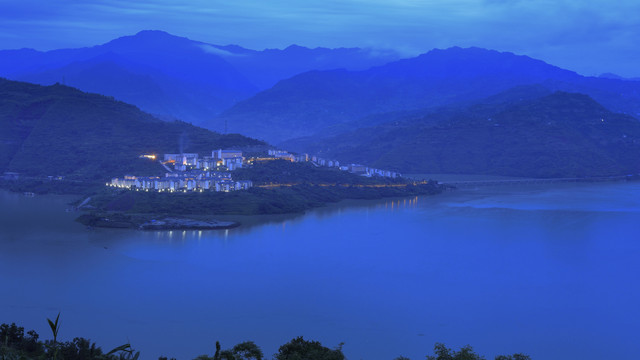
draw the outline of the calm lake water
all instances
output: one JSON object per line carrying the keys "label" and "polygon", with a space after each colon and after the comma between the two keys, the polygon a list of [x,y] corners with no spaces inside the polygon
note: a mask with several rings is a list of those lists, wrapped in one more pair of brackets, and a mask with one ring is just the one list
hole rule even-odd
{"label": "calm lake water", "polygon": [[246,340],[254,340],[269,357],[283,344],[299,334],[333,348],[342,342],[348,359],[390,359],[403,355],[418,360],[431,353],[435,341],[457,348],[468,343],[489,359],[500,353],[525,352],[535,360],[637,359],[640,349],[640,182],[546,186],[466,189],[437,196],[363,203],[313,210],[306,215],[264,224],[225,231],[143,232],[124,230],[88,230],[72,221],[77,214],[64,212],[68,198],[46,196],[31,198],[0,191],[0,322],[16,322],[50,339],[45,319],[61,312],[61,336],[65,341],[77,336],[89,337],[107,349],[129,341],[148,360],[162,355],[189,360],[202,353],[213,354],[218,339],[224,349]]}

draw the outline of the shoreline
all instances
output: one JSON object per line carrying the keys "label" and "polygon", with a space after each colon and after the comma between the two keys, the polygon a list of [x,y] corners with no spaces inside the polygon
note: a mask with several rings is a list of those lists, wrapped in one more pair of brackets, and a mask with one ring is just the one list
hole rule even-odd
{"label": "shoreline", "polygon": [[84,213],[75,220],[91,228],[115,228],[146,231],[197,230],[217,230],[240,229],[248,229],[253,227],[271,223],[279,223],[295,219],[311,213],[329,213],[349,208],[368,207],[391,201],[394,202],[411,198],[427,196],[442,195],[445,191],[433,194],[408,194],[404,196],[393,196],[365,199],[347,198],[336,201],[328,201],[319,206],[312,207],[299,212],[268,214],[172,214],[165,213],[133,214],[118,211],[104,212]]}
{"label": "shoreline", "polygon": [[[186,214],[164,213],[129,213],[118,211],[100,211],[79,209],[74,211],[79,215],[74,220],[84,225],[89,229],[96,228],[115,228],[148,231],[195,230],[209,230],[248,229],[253,227],[271,223],[278,223],[298,218],[310,213],[322,213],[338,211],[352,207],[370,206],[383,202],[437,194],[424,194],[408,194],[404,196],[385,196],[377,198],[346,198],[335,201],[325,201],[322,205],[310,207],[303,210],[283,213],[261,214]],[[37,198],[64,197],[67,204],[83,200],[87,196],[48,194],[36,196]],[[605,182],[638,182],[639,177],[632,176],[624,180],[618,179]],[[537,184],[537,186],[553,187],[562,183],[548,184]],[[461,190],[467,187],[463,186],[451,190]],[[1,189],[9,193],[18,194],[7,189]],[[603,183],[603,181],[593,181],[593,183]],[[592,181],[579,181],[584,184]],[[441,194],[449,191],[442,191],[438,194]],[[477,184],[477,188],[483,185]],[[529,185],[521,184],[526,187]]]}
{"label": "shoreline", "polygon": [[96,227],[167,230],[179,230],[225,229],[287,219],[302,215],[311,210],[325,207],[348,200],[375,200],[414,197],[420,195],[433,195],[443,193],[449,187],[431,182],[417,185],[408,184],[401,188],[395,187],[347,187],[336,185],[330,187],[324,186],[304,185],[273,189],[253,189],[228,193],[176,194],[131,192],[126,190],[108,191],[92,197],[91,210],[80,216],[77,221],[87,226]]}
{"label": "shoreline", "polygon": [[[296,219],[312,213],[323,215],[351,208],[372,207],[388,202],[394,202],[416,197],[439,195],[444,193],[429,195],[417,195],[388,197],[376,199],[344,199],[337,202],[326,203],[322,206],[312,208],[305,211],[280,214],[258,214],[248,215],[240,214],[200,215],[178,216],[163,214],[134,214],[126,215],[122,213],[114,212],[109,214],[105,213],[98,215],[82,214],[75,220],[91,228],[99,228],[122,229],[144,231],[200,230],[211,230],[246,229],[272,223],[280,223]],[[200,223],[212,223],[211,226],[201,226],[196,225],[192,227],[175,225],[151,224],[152,219],[159,223],[168,219],[177,220],[187,223],[193,222]],[[123,215],[138,219],[144,223],[128,225],[116,220],[112,220],[113,216],[118,217]],[[97,218],[106,218],[110,219],[107,223],[89,224],[79,220],[82,216],[91,216]]]}
{"label": "shoreline", "polygon": [[84,225],[89,229],[98,228],[108,228],[125,229],[145,231],[161,231],[184,230],[222,230],[235,228],[241,225],[239,222],[230,220],[221,220],[217,217],[211,216],[195,216],[187,217],[156,214],[127,214],[119,212],[113,212],[109,213],[84,213],[74,220]]}

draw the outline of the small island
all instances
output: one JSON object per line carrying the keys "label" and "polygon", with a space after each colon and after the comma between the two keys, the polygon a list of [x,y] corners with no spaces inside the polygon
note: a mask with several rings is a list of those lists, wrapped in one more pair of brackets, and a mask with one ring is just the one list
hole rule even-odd
{"label": "small island", "polygon": [[163,154],[163,160],[158,160],[156,155],[141,155],[151,161],[159,161],[167,172],[164,176],[142,177],[131,175],[113,179],[80,208],[89,211],[79,217],[78,221],[90,227],[131,228],[145,230],[206,229],[226,229],[239,226],[237,221],[218,221],[215,216],[228,215],[251,215],[300,214],[310,209],[347,199],[375,199],[435,194],[442,192],[445,187],[432,180],[417,181],[404,178],[398,173],[356,164],[342,165],[337,161],[304,154],[294,154],[284,151],[271,149],[263,153],[244,154],[239,150],[219,150],[212,151],[212,156],[201,157],[197,154]]}

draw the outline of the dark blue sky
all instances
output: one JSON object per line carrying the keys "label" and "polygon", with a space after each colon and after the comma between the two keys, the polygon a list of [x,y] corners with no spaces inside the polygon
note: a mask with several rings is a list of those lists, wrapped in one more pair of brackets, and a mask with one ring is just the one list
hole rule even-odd
{"label": "dark blue sky", "polygon": [[636,0],[334,0],[132,0],[0,0],[0,49],[29,47],[41,50],[95,45],[145,29],[156,29],[197,40],[223,45],[232,43],[250,48],[285,47],[293,43],[310,47],[368,47],[396,49],[406,55],[415,55],[435,47],[476,46],[528,55],[588,75],[610,72],[625,76],[640,76],[640,48],[637,44],[640,37],[640,1]]}

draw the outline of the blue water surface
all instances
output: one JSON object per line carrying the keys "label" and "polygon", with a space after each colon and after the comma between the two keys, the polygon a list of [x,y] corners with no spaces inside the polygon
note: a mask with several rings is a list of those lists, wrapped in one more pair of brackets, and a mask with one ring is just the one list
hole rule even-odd
{"label": "blue water surface", "polygon": [[420,360],[430,353],[436,341],[455,348],[468,344],[491,360],[497,354],[524,352],[536,360],[597,359],[638,359],[640,326],[640,182],[466,189],[435,196],[342,204],[314,210],[304,215],[225,231],[145,232],[107,229],[89,230],[72,221],[77,214],[64,212],[68,198],[42,196],[29,199],[19,194],[0,193],[0,283],[0,322],[16,322],[49,338],[45,319],[61,312],[61,337],[67,341],[76,336],[88,337],[107,348],[129,342],[142,352],[143,359],[156,359],[161,355],[185,359],[214,352],[217,339],[225,349],[245,340],[254,340],[269,357],[283,344],[299,334],[333,348],[341,343],[348,359],[392,359],[401,355]]}

